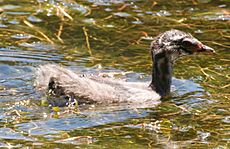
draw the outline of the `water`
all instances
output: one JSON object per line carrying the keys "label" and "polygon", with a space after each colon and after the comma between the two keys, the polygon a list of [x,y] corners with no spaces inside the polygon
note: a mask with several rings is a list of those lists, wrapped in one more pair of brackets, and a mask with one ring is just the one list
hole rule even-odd
{"label": "water", "polygon": [[[163,0],[151,1],[95,1],[91,0],[78,2],[63,1],[31,1],[27,0],[15,1],[8,0],[1,3],[0,44],[0,147],[31,148],[69,148],[73,147],[82,148],[218,148],[229,148],[229,118],[230,114],[229,107],[229,47],[230,25],[229,0],[216,1],[212,0],[186,1],[167,1]],[[151,61],[148,48],[152,38],[162,32],[173,28],[189,32],[203,42],[216,50],[217,55],[198,55],[183,58],[176,62],[174,70],[173,89],[173,97],[154,108],[135,108],[124,105],[112,105],[102,106],[84,105],[75,110],[66,107],[57,109],[45,106],[43,102],[47,98],[43,94],[36,91],[33,86],[34,74],[37,66],[50,63],[60,64],[75,71],[84,73],[107,72],[130,72],[125,75],[117,75],[130,81],[146,81],[150,80]]]}

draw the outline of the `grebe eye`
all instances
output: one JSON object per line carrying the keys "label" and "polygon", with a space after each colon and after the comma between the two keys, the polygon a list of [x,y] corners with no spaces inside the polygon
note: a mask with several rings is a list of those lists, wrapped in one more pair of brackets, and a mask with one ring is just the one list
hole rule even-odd
{"label": "grebe eye", "polygon": [[195,43],[192,39],[186,38],[182,40],[182,46],[186,47],[197,46],[196,41]]}

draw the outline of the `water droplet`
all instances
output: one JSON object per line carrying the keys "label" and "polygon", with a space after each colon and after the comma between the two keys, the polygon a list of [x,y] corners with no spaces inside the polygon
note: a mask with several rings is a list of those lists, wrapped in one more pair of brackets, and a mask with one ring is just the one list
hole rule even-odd
{"label": "water droplet", "polygon": [[94,24],[96,21],[92,18],[88,18],[90,19],[84,19],[83,22],[91,24]]}
{"label": "water droplet", "polygon": [[14,20],[7,21],[11,24],[18,25],[19,24],[19,20],[18,22],[15,18]]}
{"label": "water droplet", "polygon": [[105,11],[110,12],[114,10],[110,8],[106,8]]}
{"label": "water droplet", "polygon": [[17,39],[28,39],[32,37],[32,35],[26,34],[14,34],[16,35],[12,35],[11,37]]}
{"label": "water droplet", "polygon": [[0,23],[0,28],[7,28],[8,26],[4,24]]}
{"label": "water droplet", "polygon": [[203,32],[204,31],[197,29],[199,30],[193,31],[196,33],[202,34]]}
{"label": "water droplet", "polygon": [[132,21],[133,24],[143,24],[143,22],[139,20],[135,21]]}
{"label": "water droplet", "polygon": [[27,19],[31,22],[41,22],[43,21],[39,18],[35,16],[28,16]]}
{"label": "water droplet", "polygon": [[169,16],[173,15],[169,12],[165,10],[160,10],[160,11],[152,15],[157,16]]}
{"label": "water droplet", "polygon": [[123,17],[130,17],[131,15],[127,13],[123,12],[118,12],[116,13],[112,13],[116,16]]}

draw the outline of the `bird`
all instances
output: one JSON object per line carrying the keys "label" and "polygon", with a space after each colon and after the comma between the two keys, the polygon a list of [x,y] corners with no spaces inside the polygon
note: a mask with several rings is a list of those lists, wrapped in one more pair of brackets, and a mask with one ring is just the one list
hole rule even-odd
{"label": "bird", "polygon": [[172,82],[173,65],[176,60],[182,56],[205,52],[210,53],[215,53],[214,49],[202,43],[189,33],[175,29],[171,29],[160,34],[153,39],[150,46],[150,50],[152,61],[152,79],[150,83],[142,82],[128,82],[121,79],[101,77],[96,75],[88,76],[81,75],[61,66],[54,64],[47,64],[37,67],[36,74],[35,85],[37,90],[45,92],[50,96],[52,96],[52,100],[48,100],[52,105],[58,103],[58,106],[67,105],[68,101],[77,100],[78,104],[110,104],[117,103],[143,105],[155,105],[160,104],[161,100],[170,96],[170,90]]}

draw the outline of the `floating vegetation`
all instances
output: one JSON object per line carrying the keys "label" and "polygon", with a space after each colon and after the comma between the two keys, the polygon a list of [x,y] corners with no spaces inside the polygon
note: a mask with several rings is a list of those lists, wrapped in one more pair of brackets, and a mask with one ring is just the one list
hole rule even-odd
{"label": "floating vegetation", "polygon": [[[1,1],[0,12],[0,97],[0,147],[5,148],[99,148],[169,148],[173,147],[178,148],[229,148],[229,109],[230,89],[229,44],[230,34],[228,0],[217,1],[213,0],[194,0],[190,1],[182,0],[134,0],[130,1],[124,0],[89,0],[85,1],[67,0],[16,0]],[[53,107],[47,100],[47,96],[34,90],[34,72],[37,66],[49,63],[53,63],[63,65],[79,73],[83,73],[85,78],[93,73],[103,77],[120,78],[129,81],[150,81],[149,74],[151,67],[149,52],[149,44],[157,34],[173,28],[189,32],[206,44],[215,49],[216,55],[198,55],[194,57],[189,56],[177,61],[174,72],[173,86],[173,95],[157,107],[142,109],[136,109],[126,105],[83,105],[76,102],[69,102],[67,107]]]}

